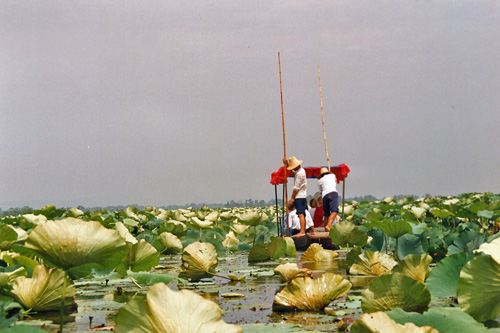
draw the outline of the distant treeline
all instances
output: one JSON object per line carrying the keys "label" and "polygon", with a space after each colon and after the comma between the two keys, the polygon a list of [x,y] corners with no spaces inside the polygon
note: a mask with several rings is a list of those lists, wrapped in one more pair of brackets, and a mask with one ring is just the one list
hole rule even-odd
{"label": "distant treeline", "polygon": [[[154,206],[157,208],[162,208],[168,210],[172,210],[190,207],[194,209],[199,209],[203,207],[218,208],[250,207],[264,207],[277,205],[275,199],[272,199],[268,201],[248,199],[244,201],[241,200],[237,201],[232,200],[225,203],[193,203],[181,205]],[[125,210],[127,207],[132,206],[141,210],[145,208],[146,206],[134,204],[128,205],[106,206],[87,207],[81,206],[76,207],[83,211],[95,211],[103,209],[109,211],[118,211]],[[23,206],[25,207],[11,208],[4,211],[0,208],[0,217],[9,216],[15,216],[27,213],[31,213],[35,210],[28,206]],[[357,196],[345,199],[349,202],[354,200],[358,202],[365,201],[374,201],[381,200],[381,198],[377,198],[372,195],[367,195],[363,196]],[[410,197],[417,198],[422,197],[415,195],[394,195],[393,198],[397,200]],[[278,199],[278,204],[280,207],[283,203],[282,199]],[[433,197],[429,194],[426,194],[425,197]],[[312,197],[313,196],[308,196],[308,202]],[[339,201],[343,200],[340,196]]]}

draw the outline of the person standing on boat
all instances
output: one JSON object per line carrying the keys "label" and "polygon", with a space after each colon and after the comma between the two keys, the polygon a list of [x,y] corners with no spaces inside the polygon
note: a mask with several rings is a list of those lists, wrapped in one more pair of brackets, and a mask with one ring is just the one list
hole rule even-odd
{"label": "person standing on boat", "polygon": [[287,166],[287,170],[291,171],[295,174],[293,192],[289,204],[294,206],[300,221],[300,232],[295,235],[297,237],[304,236],[306,233],[306,223],[307,195],[307,182],[306,173],[301,165],[303,161],[298,159],[293,155],[288,161],[284,160],[285,165]]}
{"label": "person standing on boat", "polygon": [[318,180],[318,186],[322,196],[323,200],[323,207],[324,217],[322,226],[325,227],[325,231],[329,232],[333,224],[336,223],[336,219],[338,214],[338,194],[336,188],[337,180],[335,174],[331,173],[327,168],[320,168],[320,174]]}

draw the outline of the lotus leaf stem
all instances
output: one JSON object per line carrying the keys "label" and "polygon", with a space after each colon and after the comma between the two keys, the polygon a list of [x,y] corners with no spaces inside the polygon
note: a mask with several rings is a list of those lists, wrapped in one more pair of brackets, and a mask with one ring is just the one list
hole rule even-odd
{"label": "lotus leaf stem", "polygon": [[206,273],[211,275],[214,276],[230,280],[232,280],[232,279],[226,276],[220,275],[215,273],[209,272],[207,271]]}
{"label": "lotus leaf stem", "polygon": [[61,333],[63,332],[64,322],[64,310],[66,293],[67,277],[67,272],[68,271],[64,270],[63,284],[62,297],[60,315],[60,327],[59,332]]}
{"label": "lotus leaf stem", "polygon": [[142,289],[143,287],[139,284],[138,283],[133,277],[129,275],[130,280],[139,288]]}

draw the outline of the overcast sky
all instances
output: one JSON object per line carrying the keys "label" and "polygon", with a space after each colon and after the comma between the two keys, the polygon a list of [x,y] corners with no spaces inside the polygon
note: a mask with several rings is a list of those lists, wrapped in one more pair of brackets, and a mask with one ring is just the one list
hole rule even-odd
{"label": "overcast sky", "polygon": [[[397,194],[455,195],[466,192],[500,192],[500,1],[459,0],[347,1],[30,1],[0,1],[0,208],[30,205],[35,208],[51,203],[57,206],[160,205],[195,203],[224,203],[231,200],[274,199],[274,187],[269,184],[271,173],[282,165],[283,147],[278,52],[281,58],[287,154],[303,160],[304,167],[326,165],[321,118],[318,77],[320,65],[326,135],[331,164],[347,163],[351,170],[346,182],[346,197],[370,194],[380,198]],[[309,195],[317,191],[317,180],[309,180]]]}

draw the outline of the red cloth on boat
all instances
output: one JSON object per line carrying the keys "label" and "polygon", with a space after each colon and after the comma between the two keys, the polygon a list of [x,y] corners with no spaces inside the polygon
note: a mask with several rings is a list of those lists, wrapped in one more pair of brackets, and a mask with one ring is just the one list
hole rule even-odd
{"label": "red cloth on boat", "polygon": [[323,222],[324,213],[323,208],[324,207],[317,206],[313,217],[314,227],[320,227]]}
{"label": "red cloth on boat", "polygon": [[[331,171],[335,174],[337,179],[337,183],[339,183],[345,179],[350,171],[349,166],[342,164],[337,166],[331,167]],[[283,165],[278,171],[272,173],[270,182],[272,185],[276,185],[284,183],[285,170]],[[306,174],[306,178],[318,178],[321,167],[304,167]],[[295,176],[292,171],[287,170],[287,178]]]}

